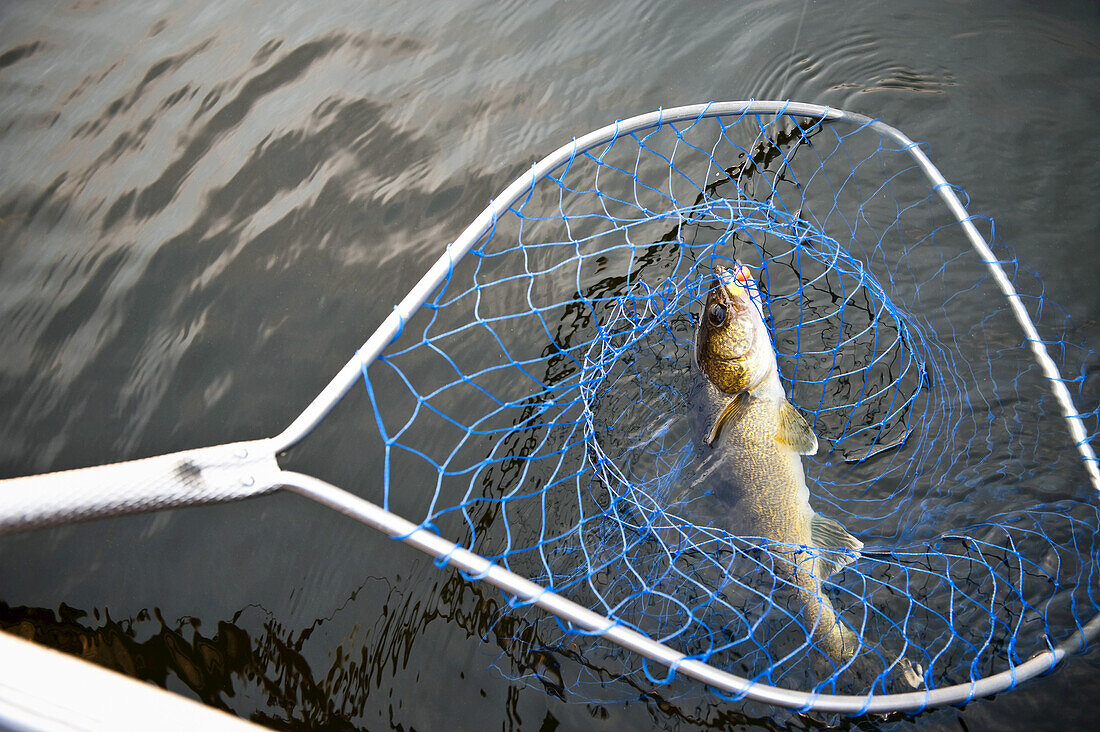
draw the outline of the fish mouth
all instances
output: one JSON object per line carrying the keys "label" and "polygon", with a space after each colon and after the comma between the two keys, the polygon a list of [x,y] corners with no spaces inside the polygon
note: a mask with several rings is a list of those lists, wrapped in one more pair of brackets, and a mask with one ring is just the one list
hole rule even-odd
{"label": "fish mouth", "polygon": [[736,260],[732,269],[717,264],[714,269],[715,283],[712,289],[712,293],[717,294],[722,302],[740,312],[744,312],[751,304],[754,297],[754,292],[758,292],[756,284],[749,267]]}

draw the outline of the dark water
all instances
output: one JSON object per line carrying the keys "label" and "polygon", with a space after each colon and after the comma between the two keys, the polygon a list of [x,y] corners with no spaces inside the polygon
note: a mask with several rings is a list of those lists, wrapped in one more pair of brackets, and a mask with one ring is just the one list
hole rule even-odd
{"label": "dark water", "polygon": [[[27,3],[0,7],[0,474],[6,477],[276,434],[305,406],[449,242],[520,170],[570,138],[632,113],[714,99],[791,98],[871,113],[923,141],[948,179],[969,191],[972,211],[996,218],[998,235],[1044,277],[1048,296],[1068,308],[1088,342],[1100,343],[1096,208],[1099,9],[1092,3],[995,2],[877,3],[460,2],[307,4]],[[614,705],[565,703],[554,689],[509,680],[540,660],[509,657],[507,640],[522,628],[487,624],[501,598],[401,546],[292,496],[105,521],[0,540],[0,624],[274,726],[545,729],[811,725],[808,721],[728,704],[689,710],[643,701]],[[1014,692],[901,722],[930,730],[1084,726],[1100,679],[1095,650]],[[359,460],[366,402],[356,393],[294,455],[294,466],[350,489],[378,480]]]}

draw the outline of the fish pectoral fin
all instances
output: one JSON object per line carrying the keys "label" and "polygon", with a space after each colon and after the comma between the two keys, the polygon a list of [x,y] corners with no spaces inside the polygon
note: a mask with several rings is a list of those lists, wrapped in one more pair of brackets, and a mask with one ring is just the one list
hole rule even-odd
{"label": "fish pectoral fin", "polygon": [[778,426],[775,436],[778,441],[789,446],[800,454],[813,455],[817,453],[819,448],[818,439],[804,418],[790,402],[784,400],[780,403]]}
{"label": "fish pectoral fin", "polygon": [[817,554],[816,570],[819,578],[826,579],[844,566],[854,562],[863,547],[863,543],[849,533],[839,522],[815,513],[811,521],[811,538],[814,545],[819,548],[836,549],[840,551],[823,551]]}
{"label": "fish pectoral fin", "polygon": [[718,439],[722,429],[727,422],[732,423],[742,418],[747,411],[750,399],[748,391],[742,391],[733,396],[724,406],[715,421],[707,437],[707,444],[712,447]]}

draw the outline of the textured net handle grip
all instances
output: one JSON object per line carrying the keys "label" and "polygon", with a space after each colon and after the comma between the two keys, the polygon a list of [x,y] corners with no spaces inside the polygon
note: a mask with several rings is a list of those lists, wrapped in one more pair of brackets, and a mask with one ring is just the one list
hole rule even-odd
{"label": "textured net handle grip", "polygon": [[266,439],[226,444],[119,463],[10,479],[0,481],[0,534],[111,516],[160,510],[166,508],[231,501],[271,492],[281,484],[272,441]]}

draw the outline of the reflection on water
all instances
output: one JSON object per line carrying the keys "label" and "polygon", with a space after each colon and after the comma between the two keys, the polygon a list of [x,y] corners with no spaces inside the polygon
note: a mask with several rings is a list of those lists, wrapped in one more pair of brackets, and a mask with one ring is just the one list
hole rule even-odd
{"label": "reflection on water", "polygon": [[[369,579],[358,592],[384,592],[390,615],[372,627],[359,629],[339,643],[324,662],[318,663],[309,642],[332,618],[320,618],[301,630],[286,627],[258,605],[244,608],[204,632],[204,622],[190,616],[169,622],[156,608],[122,620],[113,619],[106,610],[89,612],[61,604],[56,611],[43,607],[10,606],[0,600],[0,630],[28,639],[164,688],[178,688],[177,681],[204,703],[274,728],[355,729],[381,704],[374,699],[390,667],[407,667],[418,637],[428,623],[443,621],[499,647],[498,667],[507,676],[529,676],[530,685],[564,701],[576,701],[563,686],[563,668],[579,664],[610,682],[617,680],[612,672],[601,668],[574,643],[569,647],[544,646],[534,624],[504,609],[501,603],[455,574],[443,585],[431,613],[421,613],[406,594],[383,579]],[[753,718],[713,705],[707,708],[681,707],[654,690],[636,687],[636,698],[657,723],[686,722],[696,726],[719,729],[748,724],[765,729],[788,729],[766,718]],[[609,718],[608,707],[590,702],[586,713],[598,721]],[[521,685],[508,698],[513,707],[505,712],[513,721],[521,718],[515,705]],[[393,722],[396,701],[388,701],[390,709],[377,711]],[[353,594],[336,613],[355,603]],[[556,725],[557,721],[549,711],[546,718]]]}

